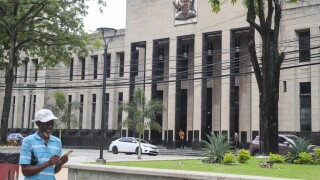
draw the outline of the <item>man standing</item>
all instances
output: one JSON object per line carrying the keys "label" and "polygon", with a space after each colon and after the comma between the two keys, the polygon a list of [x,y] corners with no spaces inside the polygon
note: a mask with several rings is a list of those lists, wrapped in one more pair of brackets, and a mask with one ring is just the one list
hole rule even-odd
{"label": "man standing", "polygon": [[234,138],[235,144],[235,148],[238,148],[239,144],[239,137],[237,132],[235,132]]}
{"label": "man standing", "polygon": [[24,139],[21,148],[20,159],[19,164],[21,165],[22,173],[25,177],[25,180],[33,179],[40,180],[55,180],[55,176],[54,174],[59,172],[64,164],[68,161],[68,157],[64,156],[60,157],[62,154],[62,147],[61,140],[51,134],[54,125],[54,121],[58,119],[57,117],[53,115],[52,111],[48,109],[42,109],[37,111],[35,115],[35,119],[33,121],[38,126],[38,130],[34,134],[30,135]]}
{"label": "man standing", "polygon": [[180,145],[183,150],[184,148],[184,138],[185,134],[183,130],[182,132],[181,128],[179,132]]}

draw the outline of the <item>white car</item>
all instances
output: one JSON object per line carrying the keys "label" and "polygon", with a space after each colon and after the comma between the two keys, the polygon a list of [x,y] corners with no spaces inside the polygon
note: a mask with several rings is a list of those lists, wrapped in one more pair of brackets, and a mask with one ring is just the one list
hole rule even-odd
{"label": "white car", "polygon": [[[123,137],[116,140],[112,141],[109,147],[109,151],[112,151],[113,154],[123,153],[130,154],[138,154],[139,140],[138,138],[130,137]],[[158,155],[159,151],[159,150],[157,147],[157,146],[151,144],[141,139],[141,153],[143,154],[154,155],[152,156]]]}

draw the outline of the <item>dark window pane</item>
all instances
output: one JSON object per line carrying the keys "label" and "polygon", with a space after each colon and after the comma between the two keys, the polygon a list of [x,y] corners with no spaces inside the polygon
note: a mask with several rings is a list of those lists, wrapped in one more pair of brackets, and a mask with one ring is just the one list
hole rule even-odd
{"label": "dark window pane", "polygon": [[111,55],[109,55],[111,54],[107,55],[107,60],[106,61],[107,65],[106,70],[106,78],[110,78],[111,72]]}
{"label": "dark window pane", "polygon": [[81,80],[84,80],[85,78],[85,59],[83,59],[85,58],[81,59]]}
{"label": "dark window pane", "polygon": [[303,82],[305,83],[300,83],[300,94],[311,94],[311,83],[309,82]]}
{"label": "dark window pane", "polygon": [[300,32],[298,33],[299,39],[299,62],[306,62],[310,61],[310,31],[306,31],[304,32]]}
{"label": "dark window pane", "polygon": [[93,74],[93,79],[97,79],[98,65],[98,58],[99,57],[95,56],[93,58],[94,63]]}
{"label": "dark window pane", "polygon": [[120,57],[119,61],[120,59],[120,66],[119,73],[119,77],[124,77],[124,54],[122,53],[118,56],[120,56],[119,59]]}

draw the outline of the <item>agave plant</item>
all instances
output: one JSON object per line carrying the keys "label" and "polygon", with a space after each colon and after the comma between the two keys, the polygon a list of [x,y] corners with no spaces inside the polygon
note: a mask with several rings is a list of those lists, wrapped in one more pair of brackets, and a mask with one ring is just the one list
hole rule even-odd
{"label": "agave plant", "polygon": [[299,155],[301,152],[310,153],[313,151],[312,148],[311,143],[310,141],[299,137],[295,139],[294,138],[292,142],[288,141],[290,145],[289,147],[289,151],[287,156],[286,159],[287,162],[292,163],[299,157]]}
{"label": "agave plant", "polygon": [[232,147],[230,142],[228,142],[227,135],[225,134],[216,134],[218,135],[213,134],[207,135],[209,134],[206,135],[208,139],[203,141],[204,145],[204,149],[203,147],[204,153],[201,155],[205,157],[202,161],[202,162],[207,163],[221,163],[223,159],[225,154],[229,152]]}

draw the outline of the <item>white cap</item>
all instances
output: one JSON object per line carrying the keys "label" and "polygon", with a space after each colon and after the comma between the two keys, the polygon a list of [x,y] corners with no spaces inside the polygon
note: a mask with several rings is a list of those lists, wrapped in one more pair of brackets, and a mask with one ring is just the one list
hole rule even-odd
{"label": "white cap", "polygon": [[52,111],[48,109],[42,109],[38,111],[37,111],[35,115],[35,120],[34,118],[33,122],[41,121],[39,122],[47,122],[51,120],[54,120],[59,119],[57,117],[53,115]]}

